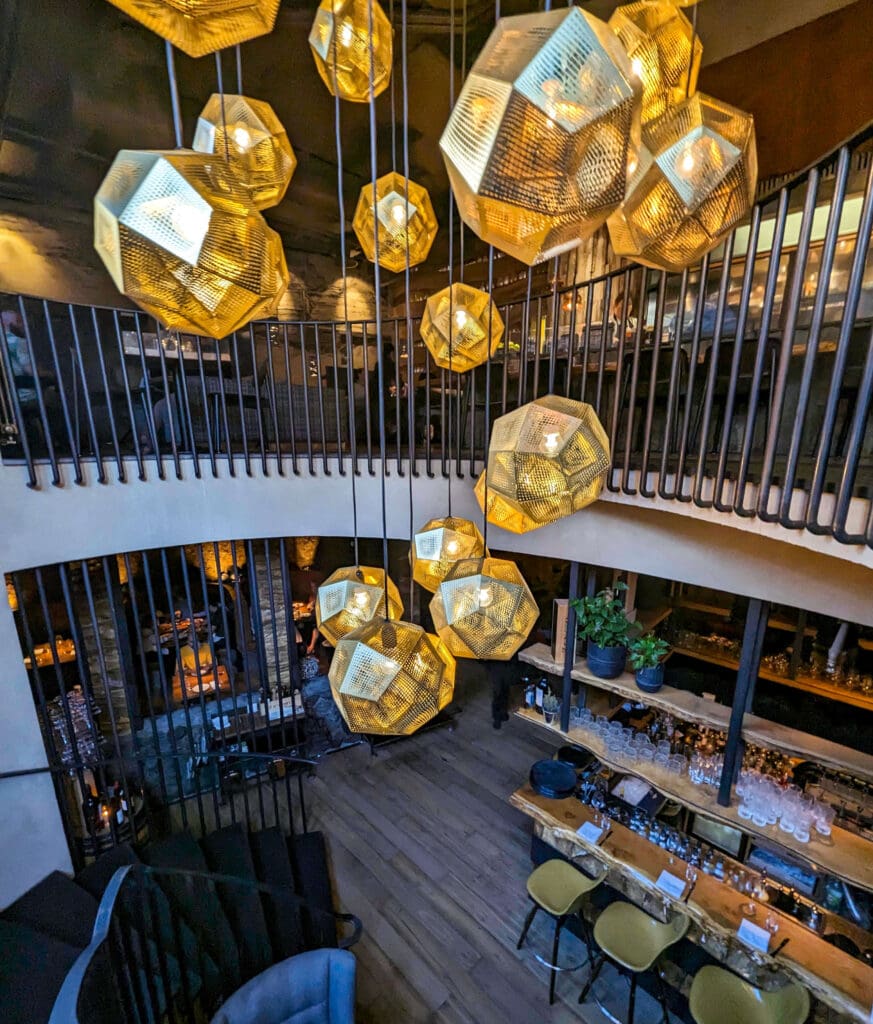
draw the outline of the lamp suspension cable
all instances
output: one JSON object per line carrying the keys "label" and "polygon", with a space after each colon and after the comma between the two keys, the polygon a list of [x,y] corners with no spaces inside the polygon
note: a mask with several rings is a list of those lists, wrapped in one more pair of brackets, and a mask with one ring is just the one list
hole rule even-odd
{"label": "lamp suspension cable", "polygon": [[[414,377],[414,359],[411,308],[410,265],[409,233],[407,229],[405,236],[405,257],[404,280],[405,320],[407,359],[407,427],[409,455],[409,463],[407,467],[409,510],[409,532],[410,550],[414,542],[414,510],[413,487],[414,453],[413,391]],[[408,39],[407,0],[401,0],[401,79],[403,171],[405,180],[407,215],[410,168],[409,162],[408,59]],[[410,563],[409,590],[409,610],[412,615],[415,588],[414,574]]]}
{"label": "lamp suspension cable", "polygon": [[166,39],[165,49],[171,104],[176,148],[183,149],[183,135],[181,111],[173,48],[172,44]]}
{"label": "lamp suspension cable", "polygon": [[241,96],[243,93],[243,72],[242,61],[241,44],[237,43],[235,47],[236,79],[237,77],[237,91]]}
{"label": "lamp suspension cable", "polygon": [[222,51],[218,49],[215,53],[216,75],[220,106],[222,131],[224,140],[225,160],[229,163],[230,159],[224,91],[223,84]]}
{"label": "lamp suspension cable", "polygon": [[[467,70],[467,28],[468,0],[462,0],[462,29],[461,52],[461,68],[462,80],[466,78]],[[461,284],[464,280],[464,271],[465,225],[461,217],[459,224],[459,272],[458,279]],[[458,442],[460,451],[460,436]]]}
{"label": "lamp suspension cable", "polygon": [[[452,439],[453,403],[452,396],[453,376],[451,334],[450,335],[448,378],[448,395],[446,408],[448,409],[447,437],[448,459],[448,517],[452,516]],[[453,190],[448,188],[448,269],[449,305],[449,330],[454,322],[453,297],[454,223],[454,199]],[[454,109],[455,95],[454,85],[455,75],[455,0],[450,0],[450,33],[449,56],[450,71],[449,78],[449,109]]]}
{"label": "lamp suspension cable", "polygon": [[694,62],[694,52],[697,39],[697,24],[698,8],[699,4],[694,4],[692,11],[691,25],[692,29],[691,42],[689,54],[689,63],[686,84],[686,100],[690,95],[690,90],[693,66]]}
{"label": "lamp suspension cable", "polygon": [[[354,360],[349,322],[345,212],[343,176],[343,151],[341,133],[341,116],[340,93],[337,81],[337,33],[333,33],[332,43],[333,55],[332,65],[334,78],[334,104],[335,140],[337,159],[337,189],[340,235],[340,245],[342,284],[343,316],[345,328],[349,378],[348,377],[349,394],[354,395]],[[355,567],[360,567],[356,487],[356,469],[354,457],[355,439],[351,435],[350,440],[351,480],[354,552]],[[355,431],[354,414],[349,417],[350,433]],[[332,0],[333,14],[336,19],[336,0]]]}

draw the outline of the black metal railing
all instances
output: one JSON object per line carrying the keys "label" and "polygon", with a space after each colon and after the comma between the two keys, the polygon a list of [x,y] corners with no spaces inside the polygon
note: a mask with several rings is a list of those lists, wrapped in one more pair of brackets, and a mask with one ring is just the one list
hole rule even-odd
{"label": "black metal railing", "polygon": [[[507,330],[489,365],[461,375],[436,367],[419,335],[419,318],[385,318],[377,341],[374,322],[258,322],[221,341],[167,334],[146,314],[7,296],[0,351],[0,413],[13,417],[2,458],[25,463],[31,486],[38,486],[37,463],[48,464],[53,484],[83,483],[89,463],[100,480],[230,473],[375,473],[383,437],[390,471],[477,475],[487,447],[486,429],[495,417],[549,391],[588,401],[597,409],[613,445],[610,490],[642,498],[676,501],[831,536],[844,543],[873,545],[873,430],[869,408],[873,378],[873,167],[868,130],[755,206],[750,219],[698,266],[675,275],[631,265],[573,285],[555,286],[549,295],[527,295],[501,308]],[[379,416],[378,352],[385,351],[385,415]]]}
{"label": "black metal railing", "polygon": [[164,892],[168,884],[190,886],[199,897],[233,899],[237,892],[248,898],[271,899],[282,913],[302,913],[324,920],[329,930],[352,929],[336,943],[343,950],[355,945],[363,931],[360,920],[353,915],[333,912],[313,904],[290,890],[231,875],[132,864],[116,869],[101,898],[90,943],[73,964],[55,1000],[49,1024],[111,1024],[121,1020],[145,1023],[209,1020],[240,982],[221,970],[197,936],[208,923],[189,919]]}

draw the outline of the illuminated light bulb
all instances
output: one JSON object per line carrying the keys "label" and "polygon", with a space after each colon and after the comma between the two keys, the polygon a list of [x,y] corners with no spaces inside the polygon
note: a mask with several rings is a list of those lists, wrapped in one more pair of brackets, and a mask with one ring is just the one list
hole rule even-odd
{"label": "illuminated light bulb", "polygon": [[631,62],[633,74],[639,79],[642,80],[643,74],[643,63],[639,57],[634,57]]}
{"label": "illuminated light bulb", "polygon": [[390,215],[393,221],[397,224],[402,226],[406,221],[405,204],[398,202],[391,205]]}
{"label": "illuminated light bulb", "polygon": [[353,603],[357,609],[366,610],[369,605],[370,598],[366,590],[362,589],[356,589],[353,593]]}
{"label": "illuminated light bulb", "polygon": [[192,243],[199,240],[208,228],[210,214],[207,210],[199,209],[187,203],[177,203],[173,206],[170,216],[172,226],[174,231],[187,242]]}
{"label": "illuminated light bulb", "polygon": [[450,540],[446,546],[446,551],[448,555],[453,556],[457,555],[460,549],[459,543],[455,540]]}
{"label": "illuminated light bulb", "polygon": [[467,325],[469,318],[467,311],[463,309],[457,309],[454,314],[455,323],[458,330],[463,330]]}
{"label": "illuminated light bulb", "polygon": [[493,603],[493,592],[490,586],[480,587],[477,594],[479,606],[482,608],[487,608]]}
{"label": "illuminated light bulb", "polygon": [[627,169],[627,173],[629,177],[633,175],[636,171],[638,166],[638,160],[636,155],[632,154],[628,160]]}
{"label": "illuminated light bulb", "polygon": [[344,21],[340,27],[339,37],[341,45],[348,47],[352,44],[354,37],[354,33],[353,28],[350,22]]}
{"label": "illuminated light bulb", "polygon": [[693,170],[695,166],[695,161],[693,151],[688,147],[683,153],[680,163],[680,171],[684,174],[690,174]]}
{"label": "illuminated light bulb", "polygon": [[548,432],[544,434],[543,448],[547,454],[552,455],[556,453],[559,447],[559,440],[560,436],[559,432]]}
{"label": "illuminated light bulb", "polygon": [[250,133],[245,127],[237,126],[232,132],[232,138],[234,143],[240,151],[244,151],[250,147],[252,142],[252,138]]}

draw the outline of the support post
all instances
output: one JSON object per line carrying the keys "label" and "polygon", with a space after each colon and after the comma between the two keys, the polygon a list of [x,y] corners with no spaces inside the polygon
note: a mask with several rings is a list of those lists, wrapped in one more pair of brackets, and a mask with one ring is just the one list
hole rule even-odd
{"label": "support post", "polygon": [[788,675],[792,679],[796,678],[798,672],[801,664],[803,647],[807,617],[807,611],[801,608],[798,612],[797,626],[795,631]]}
{"label": "support post", "polygon": [[718,794],[718,803],[725,807],[730,805],[731,789],[742,758],[742,728],[744,716],[751,708],[756,683],[759,671],[763,641],[769,615],[769,602],[752,599],[749,604],[744,630],[741,653],[725,751],[724,764]]}
{"label": "support post", "polygon": [[577,616],[572,601],[578,597],[580,570],[580,564],[574,560],[570,564],[568,615],[567,616],[563,672],[563,683],[560,728],[566,733],[569,727],[570,706],[572,697],[572,684],[571,673],[574,661],[574,655],[576,647],[575,638],[577,627]]}

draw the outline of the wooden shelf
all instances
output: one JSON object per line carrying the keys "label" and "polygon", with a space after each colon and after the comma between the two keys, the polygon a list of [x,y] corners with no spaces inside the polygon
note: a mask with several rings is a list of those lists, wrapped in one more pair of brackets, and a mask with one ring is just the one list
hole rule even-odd
{"label": "wooden shelf", "polygon": [[643,610],[638,609],[636,621],[642,626],[645,632],[652,631],[662,622],[672,614],[673,607],[669,605]]}
{"label": "wooden shelf", "polygon": [[[801,759],[814,761],[826,767],[842,770],[869,781],[873,781],[873,756],[830,741],[747,713],[743,722],[742,736],[745,740]],[[587,668],[586,661],[579,659],[570,674],[574,680],[634,702],[639,702],[695,723],[728,731],[730,707],[708,700],[687,691],[665,686],[653,695],[638,689],[632,673],[624,673],[616,679],[606,680],[593,675]],[[549,673],[560,675],[564,668],[552,660],[549,648],[543,644],[538,644],[521,651],[518,659]]]}
{"label": "wooden shelf", "polygon": [[[674,601],[674,607],[691,610],[724,618],[729,618],[732,613],[732,609],[680,597]],[[788,632],[795,633],[797,629],[797,622],[793,623],[777,616],[771,616],[768,620],[767,627]],[[804,626],[804,636],[813,637],[817,635],[818,629],[812,626]]]}
{"label": "wooden shelf", "polygon": [[611,768],[645,779],[663,795],[713,819],[779,846],[790,854],[811,864],[813,868],[839,877],[868,891],[873,891],[873,843],[848,831],[835,827],[827,841],[817,835],[808,843],[800,843],[774,826],[759,828],[750,821],[740,817],[735,806],[723,807],[717,803],[715,790],[712,786],[696,785],[685,775],[677,776],[654,764],[646,764],[644,774],[639,764],[626,762],[607,752],[604,742],[589,732],[573,727],[565,734],[555,725],[546,725],[541,715],[529,709],[519,709],[517,716],[552,732],[561,739],[583,746]]}
{"label": "wooden shelf", "polygon": [[[759,678],[792,688],[868,710],[873,710],[873,696],[858,693],[822,680],[800,675],[794,679],[780,675],[762,667],[759,671]],[[674,645],[673,652],[691,657],[705,662],[736,671],[739,665],[738,660],[705,651]]]}

